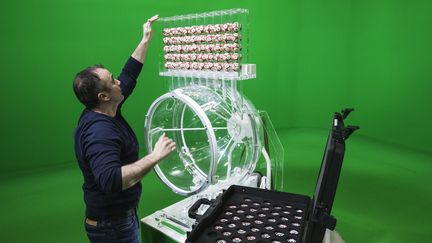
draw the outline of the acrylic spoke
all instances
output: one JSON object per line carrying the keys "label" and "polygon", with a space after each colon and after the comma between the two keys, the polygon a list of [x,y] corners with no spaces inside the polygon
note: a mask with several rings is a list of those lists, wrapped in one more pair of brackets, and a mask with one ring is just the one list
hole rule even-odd
{"label": "acrylic spoke", "polygon": [[220,156],[219,157],[216,164],[218,164],[220,161],[222,157],[225,153],[227,149],[233,140],[233,137],[231,137],[231,138],[224,149],[223,150],[220,154],[222,155]]}
{"label": "acrylic spoke", "polygon": [[[200,128],[164,128],[154,129],[158,131],[157,132],[161,131],[162,132],[181,131],[199,131],[206,130],[206,128],[202,127],[198,127]],[[227,130],[227,127],[213,127],[213,130]]]}

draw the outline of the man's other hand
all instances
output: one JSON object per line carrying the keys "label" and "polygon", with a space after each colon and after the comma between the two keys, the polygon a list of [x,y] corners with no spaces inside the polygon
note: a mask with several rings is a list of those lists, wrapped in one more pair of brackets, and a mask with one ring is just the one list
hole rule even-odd
{"label": "man's other hand", "polygon": [[152,157],[158,162],[163,159],[165,158],[172,152],[176,149],[176,146],[174,141],[166,136],[165,133],[158,139],[158,140],[156,143],[152,152]]}

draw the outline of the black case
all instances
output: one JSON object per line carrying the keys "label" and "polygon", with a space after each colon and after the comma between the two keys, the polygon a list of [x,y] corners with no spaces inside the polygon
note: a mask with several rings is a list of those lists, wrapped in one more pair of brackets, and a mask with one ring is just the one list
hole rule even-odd
{"label": "black case", "polygon": [[[322,243],[326,228],[333,230],[336,225],[336,219],[330,215],[336,191],[345,151],[345,141],[359,126],[344,126],[344,120],[353,109],[345,109],[341,113],[335,112],[325,149],[319,174],[317,179],[315,192],[313,198],[303,195],[268,190],[234,185],[230,187],[214,200],[200,199],[189,209],[189,217],[196,219],[191,232],[188,232],[187,242],[201,243],[218,242],[288,242],[295,243],[299,242],[316,243]],[[199,215],[195,212],[203,203],[210,206],[203,215]]]}

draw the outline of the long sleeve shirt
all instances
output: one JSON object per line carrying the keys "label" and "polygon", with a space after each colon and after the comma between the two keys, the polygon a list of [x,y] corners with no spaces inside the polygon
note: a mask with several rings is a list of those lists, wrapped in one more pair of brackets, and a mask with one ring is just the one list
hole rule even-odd
{"label": "long sleeve shirt", "polygon": [[135,87],[137,78],[142,68],[142,64],[130,56],[118,78],[121,81],[120,85],[124,99],[119,106],[115,117],[111,117],[100,113],[95,112],[90,109],[84,109],[79,119],[77,127],[75,131],[75,152],[78,163],[84,178],[83,188],[86,207],[86,216],[95,219],[102,217],[116,214],[137,207],[141,193],[141,182],[125,190],[122,190],[122,182],[121,167],[134,162],[138,160],[139,145],[135,134],[121,113],[121,107]]}

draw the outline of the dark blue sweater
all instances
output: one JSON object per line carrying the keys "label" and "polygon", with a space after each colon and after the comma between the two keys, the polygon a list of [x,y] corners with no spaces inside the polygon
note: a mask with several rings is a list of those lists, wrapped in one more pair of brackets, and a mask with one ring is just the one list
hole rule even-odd
{"label": "dark blue sweater", "polygon": [[142,68],[142,64],[130,56],[121,73],[118,78],[121,82],[120,86],[125,99],[119,106],[115,117],[110,117],[106,115],[95,112],[89,109],[84,109],[79,119],[78,125],[75,131],[75,151],[78,162],[84,178],[83,188],[86,207],[86,216],[95,219],[105,216],[117,214],[129,209],[137,207],[141,193],[141,184],[140,182],[125,190],[122,190],[121,166],[129,164],[138,160],[138,142],[135,134],[121,114],[121,106],[127,98],[132,92],[136,84],[136,80]]}

